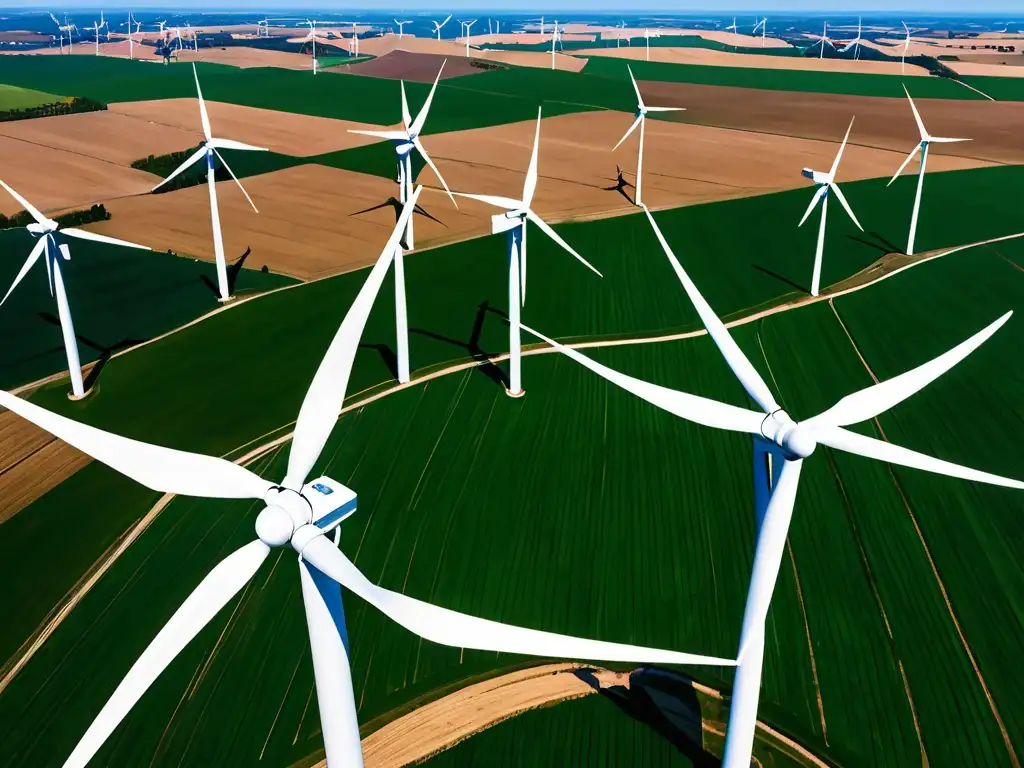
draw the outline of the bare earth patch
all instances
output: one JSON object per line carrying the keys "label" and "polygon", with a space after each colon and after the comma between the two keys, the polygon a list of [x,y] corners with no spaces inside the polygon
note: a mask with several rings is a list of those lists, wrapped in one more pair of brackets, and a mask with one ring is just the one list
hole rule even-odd
{"label": "bare earth patch", "polygon": [[999,62],[986,63],[972,62],[942,62],[961,75],[972,76],[1015,77],[1024,77],[1024,55],[1018,55],[1020,62],[1015,61],[1013,66]]}
{"label": "bare earth patch", "polygon": [[310,56],[291,52],[259,49],[242,46],[221,47],[206,48],[201,47],[199,51],[184,49],[174,52],[180,62],[206,62],[223,64],[242,68],[263,67],[271,67],[298,70],[311,68]]}
{"label": "bare earth patch", "polygon": [[[395,34],[377,38],[370,38],[360,41],[360,53],[382,56],[396,50],[437,55],[452,58],[466,58],[465,44],[451,39],[418,38],[409,35],[399,38]],[[527,66],[550,69],[551,63],[550,53],[531,51],[484,51],[470,48],[470,57],[474,58],[508,63],[520,66]],[[585,65],[585,61],[560,53],[558,68],[579,71]]]}
{"label": "bare earth patch", "polygon": [[[662,28],[658,30],[661,36],[694,36],[736,47],[759,47],[784,48],[793,47],[787,41],[769,36],[765,37],[714,30],[702,30],[686,28]],[[580,23],[565,25],[565,32],[580,34],[597,34],[604,40],[639,38],[642,47],[645,29],[641,27],[627,27],[603,26]]]}
{"label": "bare earth patch", "polygon": [[89,462],[90,458],[27,421],[7,410],[0,413],[0,525],[10,519],[21,510],[72,475]]}
{"label": "bare earth patch", "polygon": [[[237,105],[207,100],[207,108],[215,135],[267,148],[276,152],[302,157],[374,143],[377,139],[349,133],[350,129],[382,130],[384,126]],[[187,139],[169,152],[189,149],[203,139],[198,100],[191,98],[180,98],[149,101],[116,103],[109,106],[110,111],[136,120],[143,125],[156,125],[178,129]],[[133,158],[145,157],[144,153]]]}
{"label": "bare earth patch", "polygon": [[[454,58],[437,54],[419,53],[396,49],[380,57],[350,65],[342,64],[328,69],[354,74],[424,83],[432,83],[440,70],[442,80],[483,72],[481,68],[472,66],[469,59],[462,56]],[[444,62],[443,72],[440,68]]]}
{"label": "bare earth patch", "polygon": [[[649,51],[649,60],[669,63],[768,69],[902,75],[900,62],[868,61],[856,61],[848,59],[820,59],[816,57],[788,56],[777,56],[730,52],[700,48],[654,46]],[[577,56],[601,56],[634,60],[644,60],[648,58],[648,52],[642,43],[618,48],[598,48],[573,51]],[[922,76],[930,74],[925,69],[907,64],[905,74]]]}

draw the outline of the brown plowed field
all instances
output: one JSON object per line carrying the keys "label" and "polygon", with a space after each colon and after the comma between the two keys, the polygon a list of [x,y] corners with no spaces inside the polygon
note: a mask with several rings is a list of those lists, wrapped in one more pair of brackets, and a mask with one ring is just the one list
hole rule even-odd
{"label": "brown plowed field", "polygon": [[[273,151],[302,157],[374,143],[374,138],[348,133],[349,129],[382,130],[383,126],[243,106],[207,100],[206,104],[214,135],[268,148]],[[188,138],[172,151],[180,151],[196,145],[202,138],[202,133],[198,100],[190,98],[117,103],[109,106],[110,111],[135,121],[143,127],[154,126],[178,130]],[[133,158],[144,157],[146,152]]]}
{"label": "brown plowed field", "polygon": [[[273,271],[307,279],[348,271],[374,262],[395,224],[395,209],[390,206],[360,214],[362,210],[382,204],[399,191],[394,180],[316,165],[304,165],[246,179],[244,184],[261,213],[255,214],[232,181],[219,183],[217,188],[226,255],[233,261],[249,247],[253,250],[246,265],[257,268],[265,264]],[[145,236],[149,243],[207,260],[213,260],[208,195],[205,185],[162,194],[134,197],[106,203],[113,219],[87,227],[93,231],[124,238]],[[443,223],[416,216],[416,244],[421,247],[440,241],[457,240],[490,232],[489,214],[468,215],[454,209],[446,195],[425,191],[419,204]]]}
{"label": "brown plowed field", "polygon": [[174,54],[180,62],[205,62],[223,64],[241,68],[270,67],[298,70],[311,68],[311,56],[298,53],[252,48],[244,46],[234,46],[225,48],[215,47],[211,48],[201,47],[199,51],[184,48]]}
{"label": "brown plowed field", "polygon": [[[920,139],[907,100],[791,91],[775,91],[664,82],[644,81],[640,85],[646,104],[687,107],[679,119],[687,122],[829,141],[840,140],[851,118],[857,116],[851,140],[858,144],[908,153]],[[929,158],[946,153],[999,163],[1024,163],[1024,143],[1020,142],[1019,126],[1024,124],[1024,102],[963,101],[946,99],[919,99],[915,102],[930,131],[937,135],[972,139],[970,143],[931,147]],[[913,82],[907,86],[913,95]]]}
{"label": "brown plowed field", "polygon": [[437,75],[442,63],[446,62],[441,79],[445,79],[483,72],[483,69],[472,66],[471,61],[463,56],[454,57],[427,53],[418,53],[397,49],[377,58],[350,65],[339,65],[328,69],[335,69],[349,73],[381,78],[398,79],[413,82],[431,83]]}
{"label": "brown plowed field", "polygon": [[[821,59],[813,57],[777,56],[727,52],[701,48],[671,47],[656,47],[649,48],[649,60],[659,62],[767,69],[782,69],[806,71],[841,72],[900,75],[902,69],[899,62],[868,61],[856,61],[848,59]],[[637,44],[615,48],[598,48],[573,51],[576,56],[601,56],[639,60],[648,60],[648,52],[642,40]],[[929,75],[928,70],[912,65],[906,65],[906,75]]]}

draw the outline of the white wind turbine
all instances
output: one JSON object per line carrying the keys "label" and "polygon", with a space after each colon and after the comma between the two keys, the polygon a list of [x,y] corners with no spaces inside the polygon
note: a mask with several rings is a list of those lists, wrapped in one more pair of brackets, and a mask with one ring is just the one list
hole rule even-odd
{"label": "white wind turbine", "polygon": [[859,60],[859,50],[863,39],[861,35],[862,29],[862,21],[860,17],[858,19],[858,27],[857,36],[846,44],[840,51],[844,53],[853,48],[855,52],[855,60]]}
{"label": "white wind turbine", "polygon": [[920,135],[920,140],[898,169],[887,185],[891,185],[907,166],[917,153],[921,151],[921,157],[907,247],[907,255],[913,255],[924,178],[926,170],[926,164],[929,147],[931,143],[955,143],[967,141],[971,139],[935,137],[929,134],[926,129],[916,107],[905,86],[904,86]]}
{"label": "white wind turbine", "polygon": [[825,234],[828,198],[830,192],[834,193],[842,206],[857,227],[863,231],[862,227],[852,211],[845,197],[835,181],[835,176],[853,124],[853,118],[849,126],[829,172],[825,173],[807,168],[803,169],[802,174],[813,181],[817,187],[810,203],[799,223],[798,227],[803,225],[819,201],[821,202],[821,215],[814,262],[811,291],[811,296],[818,296]]}
{"label": "white wind turbine", "polygon": [[642,206],[642,165],[646,115],[651,112],[664,112],[685,111],[685,108],[665,107],[650,106],[645,104],[630,67],[627,65],[637,99],[637,106],[635,114],[635,120],[613,149],[614,152],[639,125],[640,131],[635,189],[635,205]]}
{"label": "white wind turbine", "polygon": [[201,91],[195,65],[193,67],[204,137],[204,141],[200,147],[166,178],[155,187],[153,192],[201,160],[205,158],[207,166],[207,183],[209,192],[212,228],[219,294],[219,301],[225,302],[231,299],[226,267],[215,182],[215,157],[219,160],[243,193],[253,210],[258,214],[258,210],[239,180],[218,150],[224,149],[260,151],[268,151],[267,148],[253,146],[232,140],[213,137],[206,107]]}
{"label": "white wind turbine", "polygon": [[93,31],[95,36],[95,53],[97,56],[100,54],[99,43],[99,32],[102,27],[102,23],[94,20],[93,26],[83,28],[88,31]]}
{"label": "white wind turbine", "polygon": [[466,57],[470,57],[470,31],[472,26],[476,23],[477,19],[470,21],[460,21],[460,24],[463,30],[463,34],[465,42]]}
{"label": "white wind turbine", "polygon": [[738,34],[738,29],[736,17],[734,17],[732,25],[726,27],[725,30],[730,31],[735,34]]}
{"label": "white wind turbine", "polygon": [[350,39],[350,55],[354,57],[359,55],[359,37],[357,31],[357,24],[359,23],[354,21],[350,23],[352,27],[352,36]]}
{"label": "white wind turbine", "polygon": [[309,25],[310,31],[302,41],[312,41],[312,71],[315,76],[318,70],[315,45],[316,37],[316,24],[319,23],[315,20],[306,19],[305,23]]}
{"label": "white wind turbine", "polygon": [[[552,70],[556,69],[556,44],[560,41],[561,35],[558,25],[558,22],[556,18],[553,25],[552,32],[551,66]],[[564,46],[563,51],[564,53]]]}
{"label": "white wind turbine", "polygon": [[762,34],[762,47],[766,46],[765,45],[766,39],[766,27],[767,17],[762,17],[754,26],[752,32],[755,36],[760,27]]}
{"label": "white wind turbine", "polygon": [[[824,49],[826,44],[835,49],[835,43],[828,37],[827,30],[827,21],[824,23],[822,36],[812,35],[810,36],[820,42],[814,44],[817,45],[820,44],[821,47],[820,52],[819,59],[823,59]],[[814,45],[810,47],[813,49]]]}
{"label": "white wind turbine", "polygon": [[905,73],[905,59],[911,43],[911,31],[903,21],[900,22],[904,28],[906,35],[903,50],[901,56],[901,73]]}
{"label": "white wind turbine", "polygon": [[395,17],[394,22],[398,27],[398,35],[399,39],[403,39],[403,29],[405,24],[412,23],[408,20],[403,21],[399,21]]}
{"label": "white wind turbine", "polygon": [[756,549],[743,619],[722,768],[749,768],[760,688],[765,636],[765,622],[785,547],[803,460],[811,455],[819,444],[855,455],[948,476],[1023,490],[1023,482],[963,467],[848,430],[843,427],[873,419],[916,393],[972,353],[1010,318],[1011,311],[948,352],[919,367],[845,397],[829,409],[808,420],[796,423],[779,405],[768,387],[691,281],[666,242],[649,211],[645,210],[663,249],[706,328],[739,382],[761,410],[742,408],[645,382],[608,368],[527,328],[530,332],[615,385],[668,412],[698,424],[752,435],[754,452],[755,514],[758,530]]}
{"label": "white wind turbine", "polygon": [[531,221],[543,232],[600,277],[601,273],[574,250],[537,214],[530,208],[538,180],[538,161],[541,112],[539,107],[534,143],[521,199],[517,200],[498,196],[456,193],[461,196],[480,201],[505,210],[502,214],[492,215],[492,234],[507,233],[507,250],[509,265],[509,323],[510,339],[509,376],[510,382],[506,392],[513,397],[520,397],[525,393],[521,386],[520,309],[525,302],[526,284],[526,241],[527,221]]}
{"label": "white wind turbine", "polygon": [[61,260],[68,261],[71,257],[69,245],[63,241],[59,243],[55,235],[116,245],[146,250],[152,250],[147,246],[140,245],[72,227],[60,228],[57,222],[45,216],[29,202],[0,179],[0,185],[21,204],[35,221],[25,228],[37,239],[26,260],[0,304],[4,303],[39,258],[43,255],[46,265],[51,295],[55,297],[65,347],[72,388],[71,398],[76,399],[84,398],[85,392],[76,336],[60,264]]}
{"label": "white wind turbine", "polygon": [[437,35],[437,40],[440,41],[441,39],[441,30],[448,22],[452,17],[450,13],[444,20],[439,23],[436,21],[432,22]]}
{"label": "white wind turbine", "polygon": [[[169,449],[118,436],[57,415],[2,391],[0,404],[146,487],[162,492],[207,498],[256,499],[265,504],[255,521],[256,539],[232,553],[211,570],[159,632],[115,690],[64,764],[64,768],[83,768],[174,658],[253,578],[273,548],[290,546],[297,554],[328,767],[363,765],[340,587],[344,587],[414,634],[433,642],[453,647],[550,657],[626,662],[734,666],[733,660],[579,638],[509,625],[459,613],[379,587],[370,582],[336,546],[340,523],[357,510],[357,493],[326,476],[307,482],[339,416],[360,339],[405,223],[420,192],[418,188],[407,202],[389,240],[341,324],[310,385],[297,417],[285,479],[276,484],[224,459]],[[327,537],[335,531],[335,543]]]}
{"label": "white wind turbine", "polygon": [[[402,129],[395,131],[378,131],[349,129],[352,133],[390,140],[395,147],[398,169],[398,180],[400,187],[400,201],[403,205],[411,198],[413,187],[412,152],[416,150],[440,181],[456,208],[457,204],[443,177],[427,152],[420,139],[439,80],[447,60],[441,66],[426,100],[414,121],[411,117],[404,87],[404,81],[400,81],[402,120]],[[401,384],[410,380],[409,350],[403,250],[412,250],[414,246],[413,216],[409,216],[402,240],[397,247],[394,260],[395,272],[395,294],[398,377]]]}

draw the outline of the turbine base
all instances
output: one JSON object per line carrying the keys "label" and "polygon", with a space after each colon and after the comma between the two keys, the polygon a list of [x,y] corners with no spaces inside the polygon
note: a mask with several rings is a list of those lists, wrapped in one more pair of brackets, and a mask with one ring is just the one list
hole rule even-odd
{"label": "turbine base", "polygon": [[521,389],[517,392],[514,392],[507,387],[505,389],[506,395],[512,398],[518,399],[523,397],[526,393],[526,389]]}
{"label": "turbine base", "polygon": [[85,390],[81,395],[75,395],[73,391],[67,392],[67,396],[69,400],[73,402],[77,402],[83,400],[87,398],[91,395],[95,388],[95,386]]}
{"label": "turbine base", "polygon": [[228,304],[236,300],[238,298],[234,295],[231,295],[225,298],[221,296],[217,298],[218,303],[223,304]]}

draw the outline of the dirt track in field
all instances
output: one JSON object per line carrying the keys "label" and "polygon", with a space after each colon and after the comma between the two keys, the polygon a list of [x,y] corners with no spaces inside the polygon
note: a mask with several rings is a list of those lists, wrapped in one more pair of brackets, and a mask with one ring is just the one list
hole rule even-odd
{"label": "dirt track in field", "polygon": [[[377,141],[373,138],[349,133],[350,129],[383,130],[384,126],[237,105],[207,100],[207,108],[214,135],[266,148],[279,153],[302,157],[365,145]],[[198,99],[190,98],[161,100],[117,103],[109,106],[109,111],[135,120],[142,130],[150,130],[154,127],[174,129],[189,137],[172,151],[180,151],[196,145],[203,139]]]}
{"label": "dirt track in field", "polygon": [[[899,62],[870,61],[856,61],[848,59],[820,59],[815,57],[762,55],[685,47],[651,47],[648,52],[642,43],[618,48],[598,48],[573,51],[576,56],[599,56],[644,61],[720,66],[765,69],[779,69],[803,71],[836,72],[901,75],[902,69]],[[927,70],[913,65],[906,65],[905,76],[925,76],[929,74]]]}
{"label": "dirt track in field", "polygon": [[[686,122],[828,141],[841,140],[851,117],[857,118],[850,140],[860,145],[908,153],[920,139],[908,102],[904,99],[766,90],[650,81],[639,83],[646,104],[688,108],[678,119]],[[931,146],[929,160],[941,154],[951,154],[999,163],[1024,163],[1024,142],[1020,141],[1019,126],[1024,123],[1024,102],[965,101],[948,99],[915,99],[916,104],[929,131],[937,135],[973,139],[967,144]],[[913,97],[914,87],[912,80],[907,85]]]}
{"label": "dirt track in field", "polygon": [[25,420],[8,411],[2,411],[0,415],[0,525],[12,518],[15,514],[58,485],[91,461],[89,457]]}

